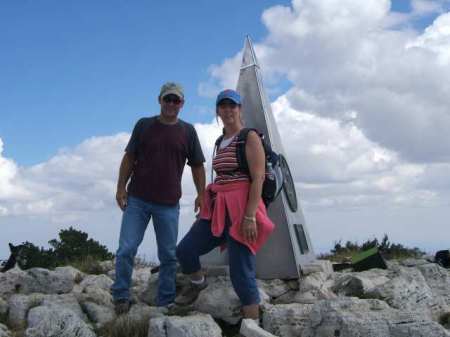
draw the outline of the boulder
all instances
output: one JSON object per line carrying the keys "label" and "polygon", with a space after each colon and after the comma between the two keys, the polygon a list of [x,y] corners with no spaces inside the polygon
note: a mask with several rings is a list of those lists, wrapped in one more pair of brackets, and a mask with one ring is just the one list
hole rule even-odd
{"label": "boulder", "polygon": [[306,325],[302,330],[300,335],[303,337],[322,337],[335,336],[358,337],[362,336],[369,337],[426,337],[430,336],[437,337],[448,337],[450,335],[442,326],[435,322],[430,320],[427,315],[421,313],[394,309],[382,301],[369,299],[365,300],[354,298],[343,298],[333,301],[321,301],[315,304],[308,316],[308,320]]}
{"label": "boulder", "polygon": [[243,319],[241,325],[240,330],[239,332],[241,336],[248,337],[276,337],[276,336],[261,328],[255,320],[251,319]]}
{"label": "boulder", "polygon": [[112,286],[113,282],[113,280],[109,277],[103,274],[99,274],[101,275],[89,275],[85,277],[79,285],[82,290],[88,286],[100,288],[107,291],[110,291],[110,287]]}
{"label": "boulder", "polygon": [[[209,278],[208,283],[208,287],[200,292],[198,299],[193,303],[193,308],[198,311],[211,314],[214,318],[223,320],[228,323],[235,324],[241,319],[241,303],[233,288],[231,283],[228,277],[219,276],[215,278]],[[259,289],[261,301],[262,304],[270,299],[262,289]]]}
{"label": "boulder", "polygon": [[62,267],[58,267],[54,269],[55,272],[59,274],[63,275],[64,278],[70,278],[73,280],[74,284],[76,284],[80,283],[85,276],[85,274],[79,270],[71,266],[66,266]]}
{"label": "boulder", "polygon": [[115,314],[114,309],[96,304],[91,302],[85,302],[82,306],[84,311],[91,322],[95,323],[95,326],[98,328],[102,327],[106,323],[110,322],[115,318]]}
{"label": "boulder", "polygon": [[5,325],[0,323],[0,337],[12,337],[12,336],[9,330]]}
{"label": "boulder", "polygon": [[17,267],[0,274],[0,297],[6,299],[10,296],[14,294],[25,294],[30,293],[29,285],[34,281],[26,272],[21,270]]}
{"label": "boulder", "polygon": [[48,294],[61,294],[70,292],[73,288],[74,284],[74,279],[71,274],[60,272],[52,271],[42,268],[30,268],[26,273],[32,279],[28,287],[29,292],[41,293]]}
{"label": "boulder", "polygon": [[39,306],[42,300],[45,295],[41,294],[32,294],[28,295],[20,294],[15,294],[10,297],[8,301],[9,308],[8,319],[8,323],[11,327],[16,328],[22,328],[26,327],[26,318],[29,310],[33,307]]}
{"label": "boulder", "polygon": [[313,308],[313,304],[305,304],[291,303],[293,304],[265,305],[263,307],[263,315],[262,319],[263,323],[263,328],[267,331],[277,336],[292,337],[302,336],[301,334],[307,325],[309,320],[309,314]]}
{"label": "boulder", "polygon": [[25,337],[46,337],[50,336],[67,337],[96,337],[96,336],[92,329],[72,311],[61,307],[55,306],[49,307],[43,306],[39,306],[30,310],[28,317],[28,327],[25,333]]}
{"label": "boulder", "polygon": [[296,303],[309,304],[314,303],[319,300],[336,298],[336,296],[331,289],[334,283],[333,279],[330,274],[322,272],[315,272],[317,273],[312,273],[303,278],[299,282],[299,287],[297,291],[291,291],[277,298],[273,302],[276,304],[281,304]]}
{"label": "boulder", "polygon": [[150,319],[149,328],[148,336],[151,337],[222,337],[222,332],[220,328],[210,315],[197,313],[193,315],[184,317],[176,316],[161,317]]}

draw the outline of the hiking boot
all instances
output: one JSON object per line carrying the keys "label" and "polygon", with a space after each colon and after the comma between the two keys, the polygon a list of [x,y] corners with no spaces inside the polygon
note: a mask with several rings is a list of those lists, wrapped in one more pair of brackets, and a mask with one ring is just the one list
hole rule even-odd
{"label": "hiking boot", "polygon": [[208,284],[207,285],[206,277],[203,282],[201,284],[197,284],[190,282],[189,283],[181,292],[175,299],[175,304],[183,306],[191,304],[197,299],[200,292],[201,291],[206,288]]}
{"label": "hiking boot", "polygon": [[128,313],[128,312],[130,309],[131,304],[129,300],[127,299],[120,299],[115,301],[114,302],[114,308],[116,315],[120,315]]}

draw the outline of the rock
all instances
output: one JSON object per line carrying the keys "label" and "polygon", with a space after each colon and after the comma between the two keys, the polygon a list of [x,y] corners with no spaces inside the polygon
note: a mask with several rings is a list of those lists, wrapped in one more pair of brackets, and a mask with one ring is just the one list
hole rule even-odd
{"label": "rock", "polygon": [[315,260],[315,261],[303,266],[302,267],[302,273],[305,277],[306,276],[313,273],[322,272],[329,275],[334,273],[332,263],[328,260]]}
{"label": "rock", "polygon": [[142,268],[134,269],[132,275],[132,285],[137,285],[144,284],[144,285],[148,283],[151,276],[152,276],[150,267],[144,267]]}
{"label": "rock", "polygon": [[398,264],[408,267],[416,267],[420,265],[427,264],[430,262],[425,259],[421,259],[407,258],[398,262],[400,263]]}
{"label": "rock", "polygon": [[195,314],[195,315],[183,317],[177,316],[160,317],[151,319],[149,325],[149,331],[148,336],[151,337],[221,337],[222,333],[220,328],[210,315],[204,314]]}
{"label": "rock", "polygon": [[113,280],[107,276],[103,274],[99,275],[89,275],[84,278],[80,284],[80,288],[84,290],[85,288],[89,286],[93,286],[99,288],[100,288],[109,292],[111,287],[113,283]]}
{"label": "rock", "polygon": [[114,260],[108,260],[104,261],[100,261],[99,264],[101,268],[103,271],[103,273],[107,274],[109,271],[114,270],[115,266],[115,264]]}
{"label": "rock", "polygon": [[80,303],[91,302],[95,304],[112,308],[114,306],[112,296],[110,292],[102,288],[100,288],[94,285],[88,285],[80,292],[74,292],[77,298]]}
{"label": "rock", "polygon": [[[233,288],[229,278],[225,277],[218,277],[208,279],[209,284],[207,288],[201,291],[199,297],[193,304],[193,308],[198,311],[211,314],[215,319],[221,319],[230,324],[235,324],[241,319],[241,303]],[[259,289],[262,304],[270,299],[269,298],[262,289]]]}
{"label": "rock", "polygon": [[33,307],[39,306],[42,300],[45,295],[41,294],[31,294],[29,295],[17,294],[11,296],[8,301],[9,307],[8,319],[8,323],[11,327],[19,329],[26,327],[26,318],[29,310]]}
{"label": "rock", "polygon": [[62,275],[65,277],[71,278],[73,280],[74,284],[76,284],[80,283],[85,276],[85,274],[79,270],[71,266],[65,266],[63,267],[58,267],[54,269],[55,272]]}
{"label": "rock", "polygon": [[68,293],[70,294],[52,295],[47,295],[43,296],[40,306],[53,307],[63,307],[68,310],[70,310],[76,314],[81,320],[87,321],[87,318],[82,309],[74,293]]}
{"label": "rock", "polygon": [[146,284],[142,287],[137,287],[133,289],[133,292],[136,293],[139,300],[151,306],[156,306],[156,301],[158,282],[158,275],[156,274],[152,274],[154,275],[151,275]]}
{"label": "rock", "polygon": [[0,323],[0,337],[12,337],[12,336],[9,330],[5,325]]}
{"label": "rock", "polygon": [[337,294],[343,296],[358,297],[363,298],[367,297],[367,293],[371,291],[377,287],[382,285],[386,283],[390,280],[387,276],[389,271],[378,269],[374,269],[366,271],[357,273],[352,273],[342,274],[337,277],[331,289]]}
{"label": "rock", "polygon": [[319,300],[336,298],[336,296],[331,289],[334,283],[334,281],[330,274],[325,273],[321,272],[317,272],[308,275],[299,281],[299,287],[298,291],[291,291],[279,297],[273,301],[276,304],[300,303],[305,304],[309,304],[317,302]]}
{"label": "rock", "polygon": [[31,277],[32,281],[28,286],[29,292],[32,292],[48,294],[61,294],[70,292],[73,288],[74,284],[74,278],[70,274],[52,271],[42,268],[32,268],[27,271],[27,275]]}
{"label": "rock", "polygon": [[358,337],[362,336],[369,337],[404,337],[408,336],[415,337],[426,337],[430,336],[437,337],[448,337],[450,335],[444,328],[421,313],[415,312],[397,310],[390,307],[384,302],[377,300],[364,300],[353,298],[343,298],[333,301],[321,301],[315,304],[308,316],[309,318],[306,325],[299,334],[303,337],[322,337],[335,336]]}
{"label": "rock", "polygon": [[301,333],[308,323],[309,319],[309,313],[312,311],[313,305],[309,304],[302,304],[295,303],[291,304],[269,305],[263,306],[263,328],[267,331],[277,336],[290,337],[302,336]]}
{"label": "rock", "polygon": [[46,337],[50,336],[67,337],[96,337],[95,333],[93,332],[91,328],[72,311],[61,307],[55,306],[49,307],[39,306],[30,310],[28,317],[28,328],[25,332],[25,337]]}
{"label": "rock", "polygon": [[424,277],[418,269],[400,266],[391,271],[389,275],[390,279],[389,281],[367,292],[364,296],[368,298],[375,298],[384,300],[393,308],[411,311],[417,311],[425,314],[437,321],[442,313],[448,310],[443,298],[435,297],[431,289],[428,285]]}
{"label": "rock", "polygon": [[276,336],[263,329],[252,319],[243,319],[241,324],[240,331],[239,330],[241,336],[248,337],[276,337]]}
{"label": "rock", "polygon": [[16,267],[4,273],[0,273],[0,297],[3,297],[5,299],[14,294],[25,294],[31,292],[28,288],[33,281],[33,279],[25,272]]}
{"label": "rock", "polygon": [[417,267],[418,269],[424,277],[427,283],[431,289],[434,296],[437,297],[442,298],[446,304],[450,306],[450,271],[434,263],[429,263],[425,264],[422,264]]}
{"label": "rock", "polygon": [[265,281],[259,280],[257,281],[258,285],[271,299],[277,298],[287,293],[291,290],[291,287],[285,282],[279,279],[275,279],[273,280],[263,280]]}
{"label": "rock", "polygon": [[115,317],[114,309],[96,304],[91,302],[83,302],[83,308],[91,322],[96,323],[96,327],[99,328],[108,322],[112,321]]}

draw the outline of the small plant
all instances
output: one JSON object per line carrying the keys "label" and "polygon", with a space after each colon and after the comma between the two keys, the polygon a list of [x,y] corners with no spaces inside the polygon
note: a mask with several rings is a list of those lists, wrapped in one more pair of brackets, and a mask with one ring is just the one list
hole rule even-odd
{"label": "small plant", "polygon": [[356,242],[347,241],[344,245],[341,240],[334,242],[334,247],[329,253],[320,255],[320,258],[339,262],[347,260],[355,254],[372,248],[377,247],[385,259],[394,259],[417,258],[426,254],[417,247],[411,248],[406,247],[401,244],[390,243],[387,233],[385,234],[380,242],[377,238],[367,240],[360,245]]}

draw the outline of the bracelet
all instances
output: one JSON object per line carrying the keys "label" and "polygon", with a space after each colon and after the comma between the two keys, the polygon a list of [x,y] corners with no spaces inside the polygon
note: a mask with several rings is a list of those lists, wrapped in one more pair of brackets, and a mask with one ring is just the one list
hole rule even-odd
{"label": "bracelet", "polygon": [[256,218],[255,217],[251,217],[244,215],[244,219],[248,221],[255,222],[256,222]]}

